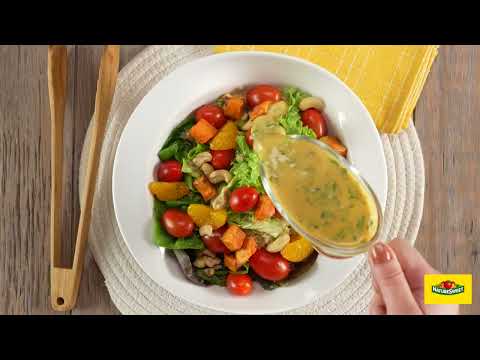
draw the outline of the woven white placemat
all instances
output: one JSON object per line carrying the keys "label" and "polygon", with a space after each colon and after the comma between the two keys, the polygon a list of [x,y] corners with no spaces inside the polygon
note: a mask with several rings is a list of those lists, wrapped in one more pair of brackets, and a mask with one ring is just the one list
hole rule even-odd
{"label": "woven white placemat", "polygon": [[[224,314],[194,305],[179,298],[154,283],[135,261],[123,240],[117,225],[114,212],[111,187],[112,167],[116,149],[121,133],[132,112],[141,100],[158,81],[178,66],[197,58],[211,54],[213,49],[209,46],[175,46],[150,46],[140,53],[128,64],[120,72],[102,151],[89,238],[89,245],[96,261],[105,278],[106,285],[114,303],[122,314]],[[423,209],[424,187],[424,165],[419,141],[414,126],[410,125],[407,130],[398,135],[381,135],[387,164],[388,178],[388,191],[382,236],[384,240],[401,237],[413,244],[417,236]],[[308,305],[288,312],[288,314],[366,314],[372,294],[371,277],[365,256],[359,266],[339,285],[325,296]],[[92,126],[92,122],[86,135],[80,163],[79,186],[81,199],[84,184],[86,159]]]}

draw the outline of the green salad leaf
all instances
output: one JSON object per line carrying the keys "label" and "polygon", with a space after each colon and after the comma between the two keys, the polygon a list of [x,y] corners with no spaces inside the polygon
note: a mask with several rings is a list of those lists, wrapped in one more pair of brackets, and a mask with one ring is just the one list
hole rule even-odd
{"label": "green salad leaf", "polygon": [[197,177],[201,176],[201,172],[197,169],[191,166],[190,163],[199,153],[204,152],[209,150],[209,149],[208,145],[204,144],[197,144],[187,152],[185,157],[182,160],[182,172],[187,174],[191,174],[193,177]]}
{"label": "green salad leaf", "polygon": [[186,138],[187,131],[195,124],[195,117],[194,115],[190,115],[177,126],[172,131],[162,147],[161,150],[165,149],[174,143],[176,140],[181,139],[185,140]]}
{"label": "green salad leaf", "polygon": [[264,290],[268,290],[270,291],[276,289],[281,286],[283,285],[280,283],[264,279],[258,275],[252,270],[249,274],[253,280],[257,282],[261,285]]}
{"label": "green salad leaf", "polygon": [[154,203],[153,212],[154,218],[158,219],[159,220],[162,218],[163,214],[168,208],[165,203],[166,202],[161,201],[156,198],[154,198]]}
{"label": "green salad leaf", "polygon": [[279,123],[286,131],[287,135],[303,135],[311,137],[316,138],[315,132],[311,129],[303,125],[301,120],[300,111],[298,107],[301,100],[306,97],[310,96],[309,94],[304,92],[299,89],[292,87],[287,87],[283,89],[283,95],[289,107],[286,114],[279,119]]}
{"label": "green salad leaf", "polygon": [[165,201],[165,205],[168,207],[181,207],[186,205],[195,204],[200,204],[204,203],[204,201],[202,197],[197,193],[192,193],[188,194],[182,198],[177,200],[173,200]]}
{"label": "green salad leaf", "polygon": [[183,158],[187,155],[188,151],[192,149],[193,145],[190,141],[181,139],[176,139],[172,144],[165,148],[159,151],[158,156],[162,162],[174,158],[178,161],[182,163]]}
{"label": "green salad leaf", "polygon": [[234,224],[238,225],[241,229],[254,230],[260,232],[269,234],[275,238],[277,237],[288,229],[288,225],[283,219],[272,218],[260,221],[256,220],[254,215],[252,212],[236,213],[228,211],[228,221],[230,224]]}
{"label": "green salad leaf", "polygon": [[184,175],[184,181],[185,183],[191,192],[192,191],[194,193],[198,193],[198,191],[193,185],[193,179],[192,175],[187,173],[187,174]]}
{"label": "green salad leaf", "polygon": [[158,156],[162,162],[174,158],[178,161],[181,162],[186,155],[187,155],[188,151],[194,147],[194,144],[190,141],[186,139],[186,134],[189,129],[194,125],[195,121],[195,117],[192,115],[190,115],[176,127],[172,131],[167,139],[158,153]]}
{"label": "green salad leaf", "polygon": [[161,224],[159,219],[154,218],[153,225],[153,241],[156,246],[174,250],[197,249],[199,250],[204,249],[204,245],[198,233],[194,233],[191,237],[185,238],[175,238],[168,234]]}
{"label": "green salad leaf", "polygon": [[232,180],[229,186],[230,188],[234,188],[242,186],[254,186],[259,192],[263,193],[264,191],[261,181],[260,174],[260,161],[258,155],[248,146],[244,135],[238,135],[236,140],[237,144],[235,159],[229,173],[232,173]]}
{"label": "green salad leaf", "polygon": [[195,271],[195,275],[202,280],[206,284],[222,286],[226,286],[226,278],[229,272],[226,268],[222,266],[222,268],[215,270],[215,271],[214,275],[210,276],[209,276],[205,273],[205,269],[196,269]]}
{"label": "green salad leaf", "polygon": [[248,262],[244,264],[234,273],[237,274],[248,274],[249,272],[249,264]]}
{"label": "green salad leaf", "polygon": [[223,108],[225,104],[225,99],[223,95],[219,97],[215,100],[214,104],[220,107]]}
{"label": "green salad leaf", "polygon": [[169,208],[164,202],[157,200],[159,199],[154,199],[154,210],[153,208],[154,215],[152,228],[153,232],[153,241],[156,246],[174,250],[195,249],[203,249],[204,245],[198,233],[194,233],[191,237],[185,238],[176,238],[167,233],[161,224],[161,219],[164,212]]}

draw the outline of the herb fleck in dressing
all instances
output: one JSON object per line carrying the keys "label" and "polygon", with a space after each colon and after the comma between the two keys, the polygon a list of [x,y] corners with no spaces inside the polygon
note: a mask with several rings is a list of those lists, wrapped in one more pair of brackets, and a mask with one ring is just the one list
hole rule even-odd
{"label": "herb fleck in dressing", "polygon": [[361,243],[370,241],[376,233],[378,226],[378,216],[375,201],[367,191],[347,169],[334,156],[308,141],[290,139],[280,132],[274,130],[273,122],[270,118],[268,123],[259,122],[254,124],[253,131],[255,149],[264,165],[267,177],[276,181],[270,183],[273,194],[292,220],[314,237],[337,246],[346,247],[354,247]]}

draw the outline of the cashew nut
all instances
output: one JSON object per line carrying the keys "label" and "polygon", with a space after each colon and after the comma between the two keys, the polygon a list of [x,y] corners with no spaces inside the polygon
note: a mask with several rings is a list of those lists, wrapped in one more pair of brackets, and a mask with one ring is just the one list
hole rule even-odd
{"label": "cashew nut", "polygon": [[300,101],[299,106],[300,111],[304,111],[310,108],[312,108],[316,109],[320,111],[323,111],[325,107],[325,103],[323,99],[316,97],[307,97]]}
{"label": "cashew nut", "polygon": [[211,183],[216,184],[221,183],[219,182],[224,182],[229,183],[232,178],[228,170],[215,170],[209,174],[208,178]]}
{"label": "cashew nut", "polygon": [[227,203],[227,194],[228,190],[227,186],[224,186],[219,192],[217,196],[211,200],[210,205],[214,210],[218,210],[223,209],[226,207]]}
{"label": "cashew nut", "polygon": [[208,236],[212,235],[212,233],[213,229],[211,225],[205,224],[207,225],[204,225],[199,228],[199,232],[200,236]]}
{"label": "cashew nut", "polygon": [[214,253],[207,249],[205,249],[199,253],[198,256],[205,256],[214,258],[217,256]]}
{"label": "cashew nut", "polygon": [[279,252],[289,243],[290,239],[290,237],[288,233],[283,233],[266,247],[267,251],[272,253]]}
{"label": "cashew nut", "polygon": [[200,153],[192,159],[192,163],[196,166],[199,167],[203,164],[211,161],[212,159],[212,155],[209,153],[211,152],[202,152]]}
{"label": "cashew nut", "polygon": [[204,268],[206,264],[205,263],[205,257],[200,257],[196,259],[193,263],[194,266],[198,268]]}
{"label": "cashew nut", "polygon": [[194,266],[198,268],[206,268],[204,267],[212,268],[220,264],[221,263],[221,259],[215,256],[212,252],[208,250],[203,250],[205,251],[200,252],[196,259],[193,263]]}
{"label": "cashew nut", "polygon": [[200,168],[205,175],[208,176],[211,172],[215,171],[214,170],[213,166],[208,163],[205,163],[201,165]]}

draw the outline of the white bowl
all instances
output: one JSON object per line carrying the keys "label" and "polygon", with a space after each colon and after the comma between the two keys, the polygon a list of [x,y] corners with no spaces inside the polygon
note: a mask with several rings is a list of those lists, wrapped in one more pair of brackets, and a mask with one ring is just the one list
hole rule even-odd
{"label": "white bowl", "polygon": [[[304,306],[324,295],[342,282],[361,260],[361,256],[345,260],[335,260],[319,257],[314,267],[292,285],[271,291],[264,291],[256,282],[252,294],[247,297],[234,297],[224,288],[213,286],[206,288],[198,286],[185,279],[174,257],[153,244],[151,230],[153,201],[147,187],[148,183],[153,180],[153,169],[158,162],[157,153],[173,128],[196,108],[237,87],[261,83],[296,86],[314,95],[322,97],[326,103],[326,113],[331,121],[329,131],[336,134],[349,149],[349,158],[373,189],[384,210],[387,196],[387,176],[386,163],[380,138],[370,114],[355,94],[341,81],[325,69],[297,58],[277,54],[258,52],[233,52],[205,57],[182,66],[164,78],[148,93],[135,110],[124,129],[117,148],[113,170],[112,188],[115,213],[120,230],[129,249],[140,266],[157,284],[173,294],[191,303],[219,311],[244,314],[262,314],[283,312]],[[340,120],[343,124],[341,129],[335,129]]]}

